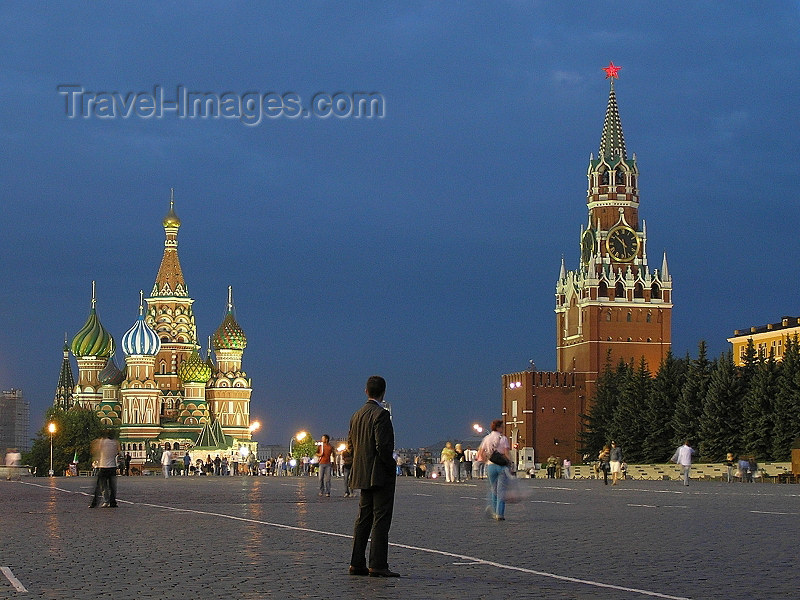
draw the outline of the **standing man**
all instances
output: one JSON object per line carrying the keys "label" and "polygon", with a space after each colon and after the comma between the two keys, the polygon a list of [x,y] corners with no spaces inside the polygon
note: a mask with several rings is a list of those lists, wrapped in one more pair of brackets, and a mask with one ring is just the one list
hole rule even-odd
{"label": "standing man", "polygon": [[681,465],[684,484],[685,486],[689,486],[689,475],[692,462],[692,457],[695,453],[695,450],[689,446],[689,443],[687,439],[675,452],[671,460],[677,464]]}
{"label": "standing man", "polygon": [[95,439],[91,445],[93,459],[97,464],[97,478],[93,498],[89,507],[96,508],[101,495],[103,499],[102,507],[117,508],[116,489],[116,475],[117,471],[116,458],[119,453],[119,444],[114,438],[114,430],[103,430],[101,438]]}
{"label": "standing man", "polygon": [[324,434],[321,439],[321,443],[317,448],[315,455],[318,460],[319,470],[319,495],[322,496],[324,494],[330,498],[332,459],[333,447],[329,444],[330,439],[328,435]]}
{"label": "standing man", "polygon": [[169,478],[170,474],[172,459],[172,454],[169,449],[165,449],[162,454],[161,458],[161,462],[163,473],[165,478]]}
{"label": "standing man", "polygon": [[[347,446],[352,449],[353,463],[350,475],[350,488],[361,490],[358,515],[354,524],[353,547],[349,570],[350,575],[380,577],[400,577],[398,573],[392,572],[388,567],[388,534],[391,524],[396,481],[396,465],[393,457],[394,443],[394,432],[389,412],[381,406],[387,385],[381,376],[371,376],[367,382],[365,391],[367,398],[365,405],[351,417]],[[371,538],[368,567],[365,557],[367,542]]]}

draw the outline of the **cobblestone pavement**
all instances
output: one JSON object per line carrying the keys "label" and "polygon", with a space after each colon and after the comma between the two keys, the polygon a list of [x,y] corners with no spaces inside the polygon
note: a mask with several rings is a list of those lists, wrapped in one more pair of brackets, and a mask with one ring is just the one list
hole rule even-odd
{"label": "cobblestone pavement", "polygon": [[744,599],[798,598],[800,581],[797,541],[800,530],[800,485],[693,483],[688,488],[675,481],[627,481],[614,487],[598,481],[522,480],[532,494],[522,502],[508,507],[504,523],[488,519],[484,513],[485,481],[457,485],[399,477],[390,550],[390,566],[404,575],[398,580],[348,576],[347,570],[357,498],[343,498],[341,480],[335,480],[333,497],[318,497],[314,478],[236,477],[119,478],[119,509],[87,509],[94,482],[87,478],[46,478],[0,481],[0,598],[84,599],[157,599],[368,598],[372,600],[507,598],[622,600],[643,598]]}

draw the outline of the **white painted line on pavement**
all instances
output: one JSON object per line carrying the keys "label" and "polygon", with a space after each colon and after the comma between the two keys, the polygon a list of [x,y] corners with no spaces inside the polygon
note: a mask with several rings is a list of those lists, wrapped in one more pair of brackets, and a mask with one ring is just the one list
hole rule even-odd
{"label": "white painted line on pavement", "polygon": [[549,501],[543,500],[532,500],[529,502],[534,503],[545,503],[549,504],[568,505],[573,505],[576,503],[570,502]]}
{"label": "white painted line on pavement", "polygon": [[419,493],[415,493],[412,495],[419,496],[428,497],[432,497],[432,494],[425,494]]}
{"label": "white painted line on pavement", "polygon": [[800,513],[794,512],[784,512],[766,511],[753,510],[749,511],[749,512],[757,514],[761,514],[782,515],[796,515],[800,514]]}
{"label": "white painted line on pavement", "polygon": [[[642,589],[622,586],[539,571],[446,551],[398,543],[390,542],[389,546],[420,552],[453,558],[463,561],[490,566],[500,569],[508,570],[572,583],[639,594],[669,600],[691,600],[690,598],[670,595]],[[130,504],[155,508],[169,511],[187,513],[221,518],[236,521],[258,524],[285,530],[317,534],[348,539],[352,539],[352,533],[341,533],[288,525],[243,517],[193,509],[180,508],[149,503],[138,503],[130,502]],[[51,490],[55,489],[69,493],[77,492],[28,482],[19,482],[24,484]]]}
{"label": "white painted line on pavement", "polygon": [[16,591],[21,592],[29,592],[15,576],[14,577],[12,570],[8,567],[4,566],[0,568],[0,570],[5,576],[9,581]]}

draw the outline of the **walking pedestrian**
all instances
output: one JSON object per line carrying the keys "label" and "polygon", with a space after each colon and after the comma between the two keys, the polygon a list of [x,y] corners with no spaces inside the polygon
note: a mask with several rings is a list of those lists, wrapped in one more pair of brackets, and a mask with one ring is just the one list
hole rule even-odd
{"label": "walking pedestrian", "polygon": [[117,471],[116,458],[119,452],[119,444],[115,438],[114,430],[107,429],[102,432],[102,437],[94,440],[91,445],[93,459],[97,465],[97,478],[93,498],[89,506],[91,508],[96,508],[102,495],[103,499],[101,506],[114,508],[118,507],[116,496],[117,488],[116,475]]}
{"label": "walking pedestrian", "polygon": [[353,462],[352,453],[350,447],[345,444],[345,448],[341,451],[342,469],[345,488],[345,497],[350,497],[351,495],[350,475]]}
{"label": "walking pedestrian", "polygon": [[622,457],[622,451],[621,447],[617,446],[616,442],[612,441],[609,457],[609,461],[612,478],[612,485],[617,485],[619,477],[621,473]]}
{"label": "walking pedestrian", "polygon": [[485,463],[489,487],[487,513],[496,520],[504,521],[506,479],[509,475],[509,468],[511,464],[509,457],[510,444],[508,438],[502,434],[503,422],[500,418],[491,422],[491,431],[482,441],[479,447],[477,459]]}
{"label": "walking pedestrian", "polygon": [[315,456],[318,460],[319,468],[319,495],[330,497],[332,468],[332,458],[333,448],[330,443],[330,438],[326,433],[321,437],[321,442],[316,451]]}
{"label": "walking pedestrian", "polygon": [[726,479],[727,483],[732,483],[734,479],[734,470],[736,466],[736,463],[733,452],[728,452],[725,459],[724,464],[726,468]]}
{"label": "walking pedestrian", "polygon": [[[381,376],[371,376],[367,381],[366,388],[367,402],[351,418],[347,444],[353,451],[353,463],[351,471],[351,487],[361,490],[358,515],[354,523],[353,545],[349,571],[350,575],[380,577],[399,577],[398,573],[391,571],[388,565],[388,534],[391,526],[396,482],[396,465],[393,457],[394,445],[394,433],[390,413],[380,405],[385,397],[386,383]],[[369,563],[365,556],[367,543],[370,539]]]}
{"label": "walking pedestrian", "polygon": [[604,479],[604,485],[608,485],[608,478],[610,455],[610,446],[604,446],[598,456],[599,469],[602,470]]}
{"label": "walking pedestrian", "polygon": [[455,444],[455,475],[456,481],[461,482],[466,480],[465,466],[466,462],[466,455],[460,443]]}
{"label": "walking pedestrian", "polygon": [[164,476],[166,478],[170,477],[171,466],[172,462],[172,453],[167,447],[163,452],[161,458],[161,463]]}
{"label": "walking pedestrian", "polygon": [[689,445],[689,441],[687,439],[683,445],[678,448],[673,455],[671,461],[676,463],[681,466],[684,486],[689,486],[689,477],[692,461],[692,457],[695,453],[695,450]]}

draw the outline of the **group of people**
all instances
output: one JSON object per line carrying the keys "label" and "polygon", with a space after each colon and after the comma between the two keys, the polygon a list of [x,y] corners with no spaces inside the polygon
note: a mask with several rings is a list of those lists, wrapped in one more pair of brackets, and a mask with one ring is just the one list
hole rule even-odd
{"label": "group of people", "polygon": [[726,456],[725,464],[726,468],[726,482],[731,483],[737,479],[744,483],[748,482],[751,483],[754,481],[754,477],[758,472],[758,465],[754,455],[745,456],[741,456],[737,459],[730,451]]}
{"label": "group of people", "polygon": [[452,442],[448,441],[442,450],[440,459],[444,469],[446,482],[461,482],[472,478],[472,472],[474,457],[476,452],[468,448],[465,451],[460,443],[456,443],[454,448]]}
{"label": "group of people", "polygon": [[598,459],[596,465],[596,472],[602,471],[605,485],[608,485],[608,474],[611,473],[612,479],[612,485],[617,485],[620,479],[625,479],[626,466],[623,461],[622,448],[617,445],[613,440],[610,446],[605,445],[598,455]]}

